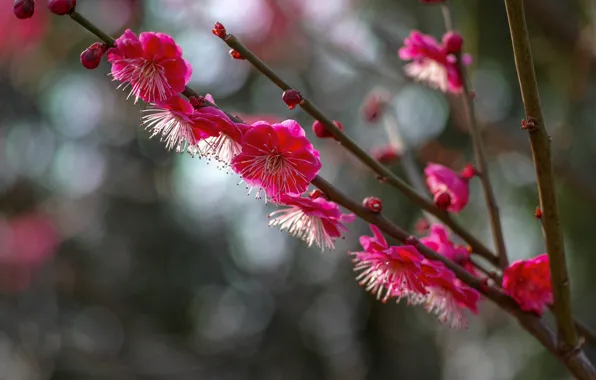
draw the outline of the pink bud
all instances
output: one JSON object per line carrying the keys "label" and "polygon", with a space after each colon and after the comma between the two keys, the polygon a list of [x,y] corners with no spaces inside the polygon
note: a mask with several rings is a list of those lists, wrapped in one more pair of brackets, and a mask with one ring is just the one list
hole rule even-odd
{"label": "pink bud", "polygon": [[395,147],[390,144],[388,145],[382,146],[374,148],[371,152],[371,155],[380,162],[384,164],[390,164],[400,158],[400,154],[399,150]]}
{"label": "pink bud", "polygon": [[282,95],[282,99],[287,105],[289,109],[294,109],[297,105],[301,104],[303,100],[302,96],[299,91],[298,91],[294,89],[292,89],[285,91]]}
{"label": "pink bud", "polygon": [[217,36],[223,39],[227,36],[227,32],[225,27],[221,23],[217,22],[216,22],[212,30],[212,33]]}
{"label": "pink bud", "polygon": [[[315,120],[312,125],[312,129],[316,136],[320,138],[333,138],[334,136],[329,132],[327,130],[321,121]],[[336,121],[332,122],[342,131],[344,130],[343,126],[340,122]]]}
{"label": "pink bud", "polygon": [[48,7],[51,12],[58,15],[65,15],[75,10],[76,4],[76,0],[48,0]]}
{"label": "pink bud", "polygon": [[24,19],[32,17],[34,13],[34,0],[14,0],[13,9],[15,16],[20,19]]}
{"label": "pink bud", "polygon": [[467,164],[463,169],[461,173],[460,174],[461,178],[465,180],[469,180],[474,177],[478,175],[478,172],[474,166],[470,164]]}
{"label": "pink bud", "polygon": [[447,32],[443,37],[443,45],[444,49],[447,54],[457,54],[461,52],[463,44],[463,39],[459,33],[455,32]]}
{"label": "pink bud", "polygon": [[381,212],[383,207],[382,202],[379,198],[371,196],[372,197],[368,197],[363,200],[363,206],[369,210],[375,213],[379,213]]}
{"label": "pink bud", "polygon": [[382,117],[388,103],[390,96],[386,91],[377,90],[372,92],[368,94],[363,103],[362,112],[365,120],[371,123],[378,121]]}
{"label": "pink bud", "polygon": [[245,58],[237,51],[233,49],[232,48],[229,52],[230,56],[235,59],[240,60],[245,60]]}
{"label": "pink bud", "polygon": [[446,192],[443,192],[436,195],[434,201],[435,205],[441,210],[442,210],[446,211],[449,207],[451,204],[451,198],[450,194]]}
{"label": "pink bud", "polygon": [[96,42],[83,51],[80,56],[80,61],[83,66],[88,69],[94,69],[98,67],[101,61],[101,58],[107,49],[107,45],[103,43]]}

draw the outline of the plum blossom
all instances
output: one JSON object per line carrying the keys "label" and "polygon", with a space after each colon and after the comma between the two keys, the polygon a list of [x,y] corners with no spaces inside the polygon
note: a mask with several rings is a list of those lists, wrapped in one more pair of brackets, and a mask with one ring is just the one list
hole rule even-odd
{"label": "plum blossom", "polygon": [[193,70],[190,65],[182,56],[182,50],[171,37],[163,33],[143,32],[138,37],[129,29],[115,41],[115,47],[108,50],[107,59],[112,64],[111,73],[114,79],[119,81],[126,87],[130,86],[131,90],[129,96],[134,96],[135,103],[140,99],[150,103],[165,102],[170,98],[182,92],[189,81]]}
{"label": "plum blossom", "polygon": [[473,264],[470,259],[470,254],[465,246],[456,245],[453,241],[450,240],[448,229],[444,225],[438,224],[432,224],[429,229],[428,235],[420,239],[420,242],[434,251],[464,267],[467,271],[476,276],[477,272]]}
{"label": "plum blossom", "polygon": [[355,214],[343,214],[335,203],[329,201],[322,197],[318,197],[314,199],[307,197],[283,195],[279,198],[278,203],[289,207],[272,212],[268,217],[272,218],[268,225],[273,226],[280,225],[280,230],[286,230],[292,235],[305,241],[310,246],[314,243],[322,249],[333,249],[335,240],[343,235],[342,234],[347,229],[343,223],[352,223],[355,219]]}
{"label": "plum blossom", "polygon": [[438,208],[455,213],[461,211],[467,205],[469,198],[469,189],[468,180],[462,177],[447,167],[433,163],[429,163],[425,169],[426,181],[428,187],[434,198],[434,201]]}
{"label": "plum blossom", "polygon": [[365,250],[361,252],[351,252],[355,264],[354,271],[359,272],[356,278],[362,286],[377,296],[379,300],[385,302],[390,298],[396,298],[398,303],[402,298],[406,298],[409,304],[418,304],[425,299],[428,293],[427,286],[439,272],[432,263],[425,261],[423,257],[413,245],[398,246],[389,246],[379,229],[375,225],[370,225],[373,236],[362,236],[359,241]]}
{"label": "plum blossom", "polygon": [[[418,31],[412,31],[410,35],[405,39],[403,47],[399,49],[399,57],[403,60],[412,61],[404,66],[405,73],[413,79],[427,83],[431,87],[436,88],[444,92],[461,93],[463,86],[463,80],[457,64],[457,58],[453,50],[454,42],[453,33],[447,35],[442,44],[431,36],[423,34]],[[463,55],[461,61],[465,64],[471,63],[471,57],[468,55]]]}
{"label": "plum blossom", "polygon": [[319,153],[308,140],[302,127],[295,120],[286,120],[279,124],[269,124],[265,122],[259,122],[255,123],[245,131],[242,144],[242,152],[233,158],[231,165],[232,169],[242,177],[243,181],[254,188],[258,188],[257,197],[261,197],[261,191],[265,192],[265,200],[270,198],[276,201],[283,195],[300,195],[306,191],[311,180],[315,177],[322,166]]}
{"label": "plum blossom", "polygon": [[532,311],[541,316],[544,311],[545,306],[553,303],[553,298],[548,254],[543,254],[532,259],[515,261],[504,271],[502,287],[506,294],[512,297],[519,305],[522,310],[528,311]]}

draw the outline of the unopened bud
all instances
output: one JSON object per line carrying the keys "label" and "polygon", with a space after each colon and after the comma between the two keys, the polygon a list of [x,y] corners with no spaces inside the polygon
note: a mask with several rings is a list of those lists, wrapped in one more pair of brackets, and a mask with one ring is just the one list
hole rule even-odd
{"label": "unopened bud", "polygon": [[444,49],[447,54],[459,54],[462,50],[463,42],[463,38],[459,33],[455,32],[447,32],[443,37],[443,45]]}
{"label": "unopened bud", "polygon": [[58,15],[65,15],[75,10],[76,4],[76,0],[48,0],[48,7],[51,12]]}
{"label": "unopened bud", "polygon": [[369,210],[375,213],[379,213],[381,212],[383,207],[382,202],[379,198],[373,196],[369,197],[368,197],[363,200],[363,206]]}
{"label": "unopened bud", "polygon": [[285,91],[282,95],[282,100],[285,102],[289,109],[294,109],[297,105],[301,104],[303,100],[302,96],[299,91],[298,91],[294,89],[292,89]]}
{"label": "unopened bud", "polygon": [[34,13],[34,4],[35,6],[34,0],[14,0],[13,6],[13,10],[16,17],[20,19],[26,19],[32,17]]}
{"label": "unopened bud", "polygon": [[107,44],[103,43],[96,42],[83,51],[80,56],[80,61],[83,66],[88,69],[94,69],[98,67],[101,61],[103,55],[107,49]]}
{"label": "unopened bud", "polygon": [[448,192],[443,192],[436,195],[434,201],[435,205],[441,210],[446,211],[451,204],[451,196]]}
{"label": "unopened bud", "polygon": [[212,33],[217,36],[223,39],[227,36],[227,32],[222,23],[216,22],[212,30]]}
{"label": "unopened bud", "polygon": [[[326,128],[324,124],[317,120],[315,120],[312,125],[312,129],[315,135],[320,138],[332,138],[334,137]],[[343,132],[344,129],[342,124],[341,123],[337,121],[333,121],[334,125]]]}

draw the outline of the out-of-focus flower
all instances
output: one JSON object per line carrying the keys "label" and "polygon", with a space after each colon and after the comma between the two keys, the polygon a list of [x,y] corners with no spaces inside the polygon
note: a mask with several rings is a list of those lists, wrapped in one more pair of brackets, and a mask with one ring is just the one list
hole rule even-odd
{"label": "out-of-focus flower", "polygon": [[450,240],[448,231],[446,227],[440,224],[432,224],[427,236],[420,239],[420,242],[434,251],[464,267],[469,272],[474,275],[477,275],[476,269],[470,259],[470,254],[466,247],[457,245]]}
{"label": "out-of-focus flower", "polygon": [[140,98],[149,103],[165,102],[170,98],[182,92],[189,81],[193,70],[190,65],[182,56],[182,50],[171,37],[163,33],[143,32],[137,37],[131,30],[127,30],[115,42],[115,47],[108,50],[107,55],[108,61],[112,64],[111,73],[114,79],[119,81],[126,87],[131,86],[130,96],[134,96],[136,103]]}
{"label": "out-of-focus flower", "polygon": [[296,196],[282,195],[277,203],[290,207],[272,212],[268,217],[272,218],[269,224],[271,226],[280,226],[280,230],[287,230],[289,234],[305,241],[310,246],[314,243],[322,249],[333,249],[335,240],[343,235],[341,234],[348,229],[343,224],[352,222],[356,219],[354,214],[342,214],[338,207],[335,203],[328,201],[323,197],[318,197],[314,198]]}
{"label": "out-of-focus flower", "polygon": [[283,195],[300,195],[306,191],[311,180],[315,177],[322,166],[319,153],[308,140],[302,127],[295,120],[286,120],[279,124],[270,124],[263,122],[257,122],[247,129],[244,135],[242,145],[242,152],[232,160],[232,169],[239,174],[248,185],[259,189],[257,196],[261,197],[261,189],[265,192],[266,197],[276,200]]}
{"label": "out-of-focus flower", "polygon": [[[399,57],[404,60],[413,61],[403,66],[406,74],[416,80],[423,81],[432,87],[437,88],[444,92],[461,93],[463,86],[463,80],[457,64],[457,58],[452,51],[456,46],[456,39],[452,37],[444,39],[449,45],[446,47],[440,44],[431,36],[423,34],[418,31],[414,31],[404,41],[405,46],[399,49]],[[472,61],[470,55],[464,55],[462,58],[462,64],[468,64]]]}
{"label": "out-of-focus flower", "polygon": [[425,169],[426,181],[428,188],[434,197],[434,201],[438,208],[455,213],[461,211],[467,205],[469,198],[469,188],[468,181],[461,178],[457,173],[446,167],[438,164],[430,163]]}
{"label": "out-of-focus flower", "polygon": [[76,6],[76,0],[48,0],[48,9],[53,13],[59,15],[65,15],[74,10]]}
{"label": "out-of-focus flower", "polygon": [[442,323],[447,323],[453,328],[467,328],[467,319],[464,310],[468,309],[475,314],[479,313],[477,305],[480,299],[480,294],[476,291],[457,279],[452,271],[445,267],[443,263],[436,261],[426,261],[439,270],[439,275],[435,276],[427,286],[428,294],[423,304],[427,311],[436,315]]}
{"label": "out-of-focus flower", "polygon": [[202,140],[214,136],[218,136],[223,126],[231,122],[223,112],[213,107],[204,107],[197,110],[186,100],[179,96],[176,96],[165,102],[155,105],[145,111],[150,112],[142,117],[142,121],[146,129],[150,129],[151,137],[161,135],[161,141],[165,141],[167,150],[175,149],[179,153],[186,151],[193,155],[199,152],[198,144]]}
{"label": "out-of-focus flower", "polygon": [[27,47],[37,45],[47,35],[48,19],[50,14],[47,8],[43,7],[34,11],[34,0],[19,0],[14,3],[13,14],[8,11],[0,12],[0,24],[5,31],[10,31],[10,33],[0,33],[0,57],[12,57],[16,54],[23,53]]}
{"label": "out-of-focus flower", "polygon": [[419,304],[429,292],[426,287],[439,272],[432,263],[425,262],[424,258],[413,245],[388,247],[384,238],[376,226],[370,225],[374,237],[363,236],[359,239],[365,251],[351,253],[355,266],[354,270],[359,273],[356,278],[367,290],[377,295],[377,299],[385,302],[390,298],[396,298],[398,302],[403,298],[407,299],[410,304]]}
{"label": "out-of-focus flower", "polygon": [[372,91],[368,94],[364,100],[362,107],[362,112],[364,119],[370,123],[376,122],[381,119],[387,107],[390,100],[391,96],[386,90],[377,89]]}
{"label": "out-of-focus flower", "polygon": [[541,316],[544,311],[545,306],[553,303],[553,298],[548,254],[543,254],[532,259],[515,261],[504,271],[502,287],[505,293],[512,297],[519,305],[522,310],[528,311],[532,311]]}
{"label": "out-of-focus flower", "polygon": [[31,213],[0,221],[0,289],[7,291],[21,291],[27,288],[32,280],[35,273],[40,266],[52,257],[60,240],[58,233],[52,221],[48,216],[37,213]]}
{"label": "out-of-focus flower", "polygon": [[443,35],[442,41],[444,50],[447,54],[457,54],[461,53],[463,45],[463,39],[461,35],[456,32],[450,31]]}
{"label": "out-of-focus flower", "polygon": [[401,154],[400,150],[392,144],[388,144],[372,148],[371,154],[375,159],[382,163],[387,165],[392,163],[399,159]]}
{"label": "out-of-focus flower", "polygon": [[107,49],[107,44],[103,43],[96,42],[83,51],[80,56],[80,61],[83,66],[88,69],[94,69],[98,67],[101,61],[103,55]]}

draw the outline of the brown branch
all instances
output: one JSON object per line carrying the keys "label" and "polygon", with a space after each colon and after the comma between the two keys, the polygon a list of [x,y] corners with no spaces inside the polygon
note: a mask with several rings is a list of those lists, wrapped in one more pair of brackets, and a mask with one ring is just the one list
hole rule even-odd
{"label": "brown branch", "polygon": [[547,133],[544,123],[526,22],[523,0],[505,0],[515,60],[527,122],[524,124],[528,130],[537,179],[540,202],[540,207],[543,213],[542,220],[543,230],[546,242],[546,249],[549,256],[553,287],[554,303],[554,312],[557,322],[557,329],[559,349],[565,352],[576,349],[578,345],[578,338],[573,319],[572,312],[570,287],[565,256],[565,251],[562,232],[560,226],[553,171],[551,156],[550,138]]}
{"label": "brown branch", "polygon": [[[494,264],[498,263],[497,256],[450,217],[448,213],[439,209],[430,201],[407,184],[365,151],[355,142],[341,131],[325,114],[308,99],[304,97],[299,105],[303,110],[315,119],[321,122],[325,127],[344,147],[389,184],[400,191],[408,198],[424,210],[434,215],[470,245],[475,253],[480,255]],[[237,51],[246,60],[282,90],[286,91],[293,88],[233,35],[228,34],[223,40],[229,47]]]}

